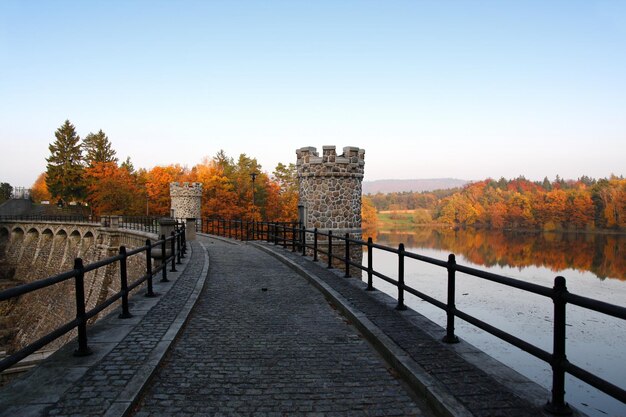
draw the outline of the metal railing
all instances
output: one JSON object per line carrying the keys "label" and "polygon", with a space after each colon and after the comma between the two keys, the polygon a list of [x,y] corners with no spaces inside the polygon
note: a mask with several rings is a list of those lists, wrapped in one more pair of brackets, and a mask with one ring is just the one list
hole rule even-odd
{"label": "metal railing", "polygon": [[96,216],[72,215],[0,215],[0,222],[3,221],[46,222],[50,222],[87,223],[100,223],[100,218]]}
{"label": "metal railing", "polygon": [[146,216],[100,216],[100,223],[106,226],[110,226],[114,221],[118,221],[118,227],[124,229],[142,231],[157,234],[159,230],[159,219],[162,217]]}
{"label": "metal railing", "polygon": [[[200,222],[201,226],[200,232],[242,240],[267,240],[275,238],[286,244],[287,240],[294,240],[292,235],[287,235],[288,231],[295,229],[297,233],[300,223],[296,222],[276,222],[278,223],[239,220],[233,220],[210,218],[203,218]],[[283,229],[277,229],[278,225]],[[279,232],[283,234],[278,236]]]}
{"label": "metal railing", "polygon": [[[74,353],[76,357],[88,355],[92,352],[88,345],[87,330],[87,321],[120,299],[122,310],[118,318],[123,319],[132,317],[129,310],[128,295],[146,281],[146,297],[154,297],[158,295],[153,290],[153,279],[155,274],[162,272],[161,282],[167,282],[167,263],[171,264],[171,272],[176,272],[176,265],[181,263],[186,251],[185,229],[183,227],[171,232],[171,236],[161,235],[160,240],[153,243],[149,238],[144,246],[128,251],[124,246],[120,246],[118,255],[84,265],[82,258],[75,258],[73,269],[50,277],[14,287],[0,292],[0,302],[8,301],[29,293],[73,279],[75,291],[75,304],[76,314],[75,318],[9,356],[0,361],[0,373],[36,351],[72,330],[76,327],[78,335],[77,340],[78,346]],[[85,274],[115,263],[119,263],[120,290],[90,310],[86,312],[85,299]],[[127,269],[128,258],[145,252],[146,262],[146,267],[144,275],[129,283]],[[160,266],[153,268],[152,261],[153,257],[161,260]],[[161,254],[153,256],[153,249],[159,250]]]}
{"label": "metal railing", "polygon": [[110,215],[96,216],[74,215],[0,215],[0,222],[5,221],[43,222],[87,223],[99,224],[105,227],[110,227],[115,224],[122,229],[142,231],[150,233],[158,234],[159,228],[159,221],[160,217],[148,216],[124,216]]}
{"label": "metal railing", "polygon": [[[455,254],[450,254],[447,261],[440,260],[405,251],[404,243],[395,248],[374,243],[370,237],[367,241],[352,239],[347,233],[343,236],[333,235],[332,231],[324,232],[314,229],[306,229],[297,223],[275,223],[220,220],[218,224],[223,225],[206,232],[234,238],[245,236],[247,240],[264,240],[305,255],[311,255],[318,262],[320,253],[326,257],[327,269],[339,265],[345,269],[344,277],[350,277],[350,269],[355,268],[367,274],[367,290],[374,290],[372,278],[376,277],[396,287],[397,310],[407,309],[404,302],[405,292],[413,295],[445,311],[446,315],[446,334],[442,341],[449,343],[458,343],[459,339],[455,334],[455,317],[459,318],[485,331],[549,364],[552,369],[552,395],[545,408],[549,413],[560,415],[572,414],[572,410],[565,401],[565,373],[569,374],[626,404],[626,390],[570,362],[566,355],[566,312],[568,303],[626,321],[626,308],[570,293],[567,289],[565,277],[556,276],[551,288],[456,264]],[[456,308],[455,295],[456,272],[462,273],[545,297],[553,301],[553,344],[551,353]],[[405,263],[408,258],[440,267],[447,271],[447,300],[440,300],[405,284]],[[374,250],[397,254],[397,277],[391,277],[373,269]],[[367,249],[367,266],[353,261],[350,256],[351,250],[354,246]],[[252,233],[232,233],[233,230],[257,231]],[[337,253],[333,250],[334,246],[343,250]]]}

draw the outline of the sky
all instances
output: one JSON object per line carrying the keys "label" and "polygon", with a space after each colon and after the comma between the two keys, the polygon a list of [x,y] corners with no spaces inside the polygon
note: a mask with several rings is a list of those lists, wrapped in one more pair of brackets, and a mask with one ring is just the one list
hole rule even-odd
{"label": "sky", "polygon": [[365,149],[365,180],[435,178],[479,179],[524,176],[529,179],[595,177],[626,175],[626,1],[585,0],[465,1],[232,0],[178,1],[58,1],[0,0],[0,182],[29,187],[44,170],[55,130],[68,118],[82,138],[101,129],[107,134],[120,160],[130,157],[137,169],[177,163],[190,168],[222,150],[235,159],[243,153],[256,158],[266,172],[272,172],[277,163],[296,163],[295,150],[302,147],[355,146]]}

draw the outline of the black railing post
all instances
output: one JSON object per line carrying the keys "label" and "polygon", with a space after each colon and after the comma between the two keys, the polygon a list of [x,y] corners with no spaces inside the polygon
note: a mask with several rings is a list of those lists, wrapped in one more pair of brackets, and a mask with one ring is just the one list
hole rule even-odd
{"label": "black railing post", "polygon": [[296,252],[296,229],[295,225],[292,224],[291,230],[292,238],[292,252]]}
{"label": "black railing post", "polygon": [[404,279],[404,268],[405,248],[403,243],[399,244],[398,255],[398,303],[395,310],[406,310],[406,307],[404,303],[404,286],[405,288]]}
{"label": "black railing post", "polygon": [[301,242],[302,252],[302,256],[305,256],[306,254],[306,229],[304,225],[302,225],[301,228]]}
{"label": "black railing post", "polygon": [[345,266],[345,272],[344,277],[349,279],[350,275],[350,252],[349,237],[349,233],[345,233],[345,260],[344,258]]}
{"label": "black railing post", "polygon": [[[250,239],[250,223],[247,219],[246,224],[246,241],[249,241]],[[253,235],[254,237],[254,233],[253,231]]]}
{"label": "black railing post", "polygon": [[170,239],[171,245],[171,254],[172,258],[171,267],[171,271],[169,272],[177,272],[176,268],[175,267],[176,261],[175,263],[176,257],[176,250],[175,246],[176,244],[176,240],[175,231],[172,231],[171,234],[171,241]]}
{"label": "black railing post", "polygon": [[180,252],[181,258],[185,258],[186,248],[186,235],[185,228],[184,226],[181,230],[180,234],[181,244]]}
{"label": "black railing post", "polygon": [[120,284],[122,296],[122,313],[120,313],[119,318],[122,319],[133,317],[129,311],[128,294],[127,267],[127,257],[126,250],[125,246],[120,246],[119,251],[119,255],[123,257],[120,261]]}
{"label": "black railing post", "polygon": [[274,243],[277,247],[279,241],[278,234],[278,224],[276,223],[275,222],[272,226],[272,227],[274,231]]}
{"label": "black railing post", "polygon": [[182,245],[181,253],[181,257],[184,258],[187,251],[186,236],[186,224],[183,224],[183,226],[181,236],[181,247]]}
{"label": "black railing post", "polygon": [[564,297],[567,293],[566,282],[565,278],[561,276],[556,276],[554,283],[553,291],[554,315],[553,352],[551,365],[553,374],[552,393],[551,400],[546,404],[545,408],[549,413],[557,415],[572,415],[572,410],[565,401],[565,372],[564,367],[567,363],[566,350],[566,302]]}
{"label": "black railing post", "polygon": [[373,260],[373,242],[371,237],[368,237],[367,245],[368,249],[368,282],[367,291],[372,291],[374,290],[373,285],[373,264],[372,266]]}
{"label": "black railing post", "polygon": [[161,246],[161,251],[162,273],[162,277],[161,282],[170,282],[167,278],[167,266],[166,245],[166,238],[165,234],[162,234],[161,237],[162,241]]}
{"label": "black railing post", "polygon": [[74,268],[76,272],[75,279],[76,316],[78,323],[77,327],[78,333],[78,347],[74,352],[74,356],[86,356],[91,354],[92,352],[87,343],[86,322],[85,302],[84,285],[84,266],[81,258],[76,258],[74,264]]}
{"label": "black railing post", "polygon": [[447,297],[447,306],[446,311],[447,317],[446,334],[442,340],[446,343],[457,343],[460,341],[454,332],[455,328],[455,314],[456,310],[455,303],[455,282],[456,262],[454,254],[449,254],[447,272],[448,270]]}
{"label": "black railing post", "polygon": [[283,224],[282,226],[281,224],[282,236],[282,244],[284,249],[288,248],[287,247],[287,229],[285,224]]}
{"label": "black railing post", "polygon": [[328,235],[328,263],[327,268],[332,268],[332,230],[329,230]]}
{"label": "black railing post", "polygon": [[316,262],[318,261],[318,230],[316,226],[314,229],[314,236],[313,255],[313,261]]}
{"label": "black railing post", "polygon": [[182,234],[178,233],[176,235],[177,254],[177,258],[176,263],[180,265],[182,263],[181,260],[182,256],[181,249],[181,235]]}
{"label": "black railing post", "polygon": [[151,242],[149,238],[146,241],[147,248],[146,253],[146,264],[147,286],[147,291],[145,295],[147,297],[154,297],[157,295],[153,291],[152,261],[151,250]]}

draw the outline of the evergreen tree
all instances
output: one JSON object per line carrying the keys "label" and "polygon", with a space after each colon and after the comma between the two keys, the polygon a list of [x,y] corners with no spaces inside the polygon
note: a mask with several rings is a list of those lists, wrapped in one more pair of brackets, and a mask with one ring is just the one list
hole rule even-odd
{"label": "evergreen tree", "polygon": [[53,198],[58,198],[64,202],[80,200],[84,197],[84,192],[82,156],[81,144],[79,144],[80,138],[76,133],[75,128],[67,119],[62,126],[55,133],[56,140],[49,145],[50,157],[46,159],[47,163],[47,172],[46,185]]}
{"label": "evergreen tree", "polygon": [[89,166],[93,166],[96,163],[104,163],[113,162],[117,163],[118,160],[115,156],[117,152],[111,148],[111,143],[105,133],[101,129],[97,134],[89,133],[85,138],[82,145],[86,153],[85,160]]}
{"label": "evergreen tree", "polygon": [[135,172],[134,164],[132,162],[130,157],[126,157],[128,158],[119,166],[122,168],[126,169],[130,174],[134,174]]}
{"label": "evergreen tree", "polygon": [[12,190],[13,192],[13,187],[8,183],[1,182],[0,185],[0,203],[1,203],[11,198]]}

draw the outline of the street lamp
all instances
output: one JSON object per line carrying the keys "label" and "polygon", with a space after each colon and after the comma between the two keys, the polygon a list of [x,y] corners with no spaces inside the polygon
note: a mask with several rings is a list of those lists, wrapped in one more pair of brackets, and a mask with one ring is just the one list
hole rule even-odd
{"label": "street lamp", "polygon": [[258,174],[259,173],[254,172],[250,173],[250,174],[252,182],[252,198],[253,210],[255,210],[255,180]]}

